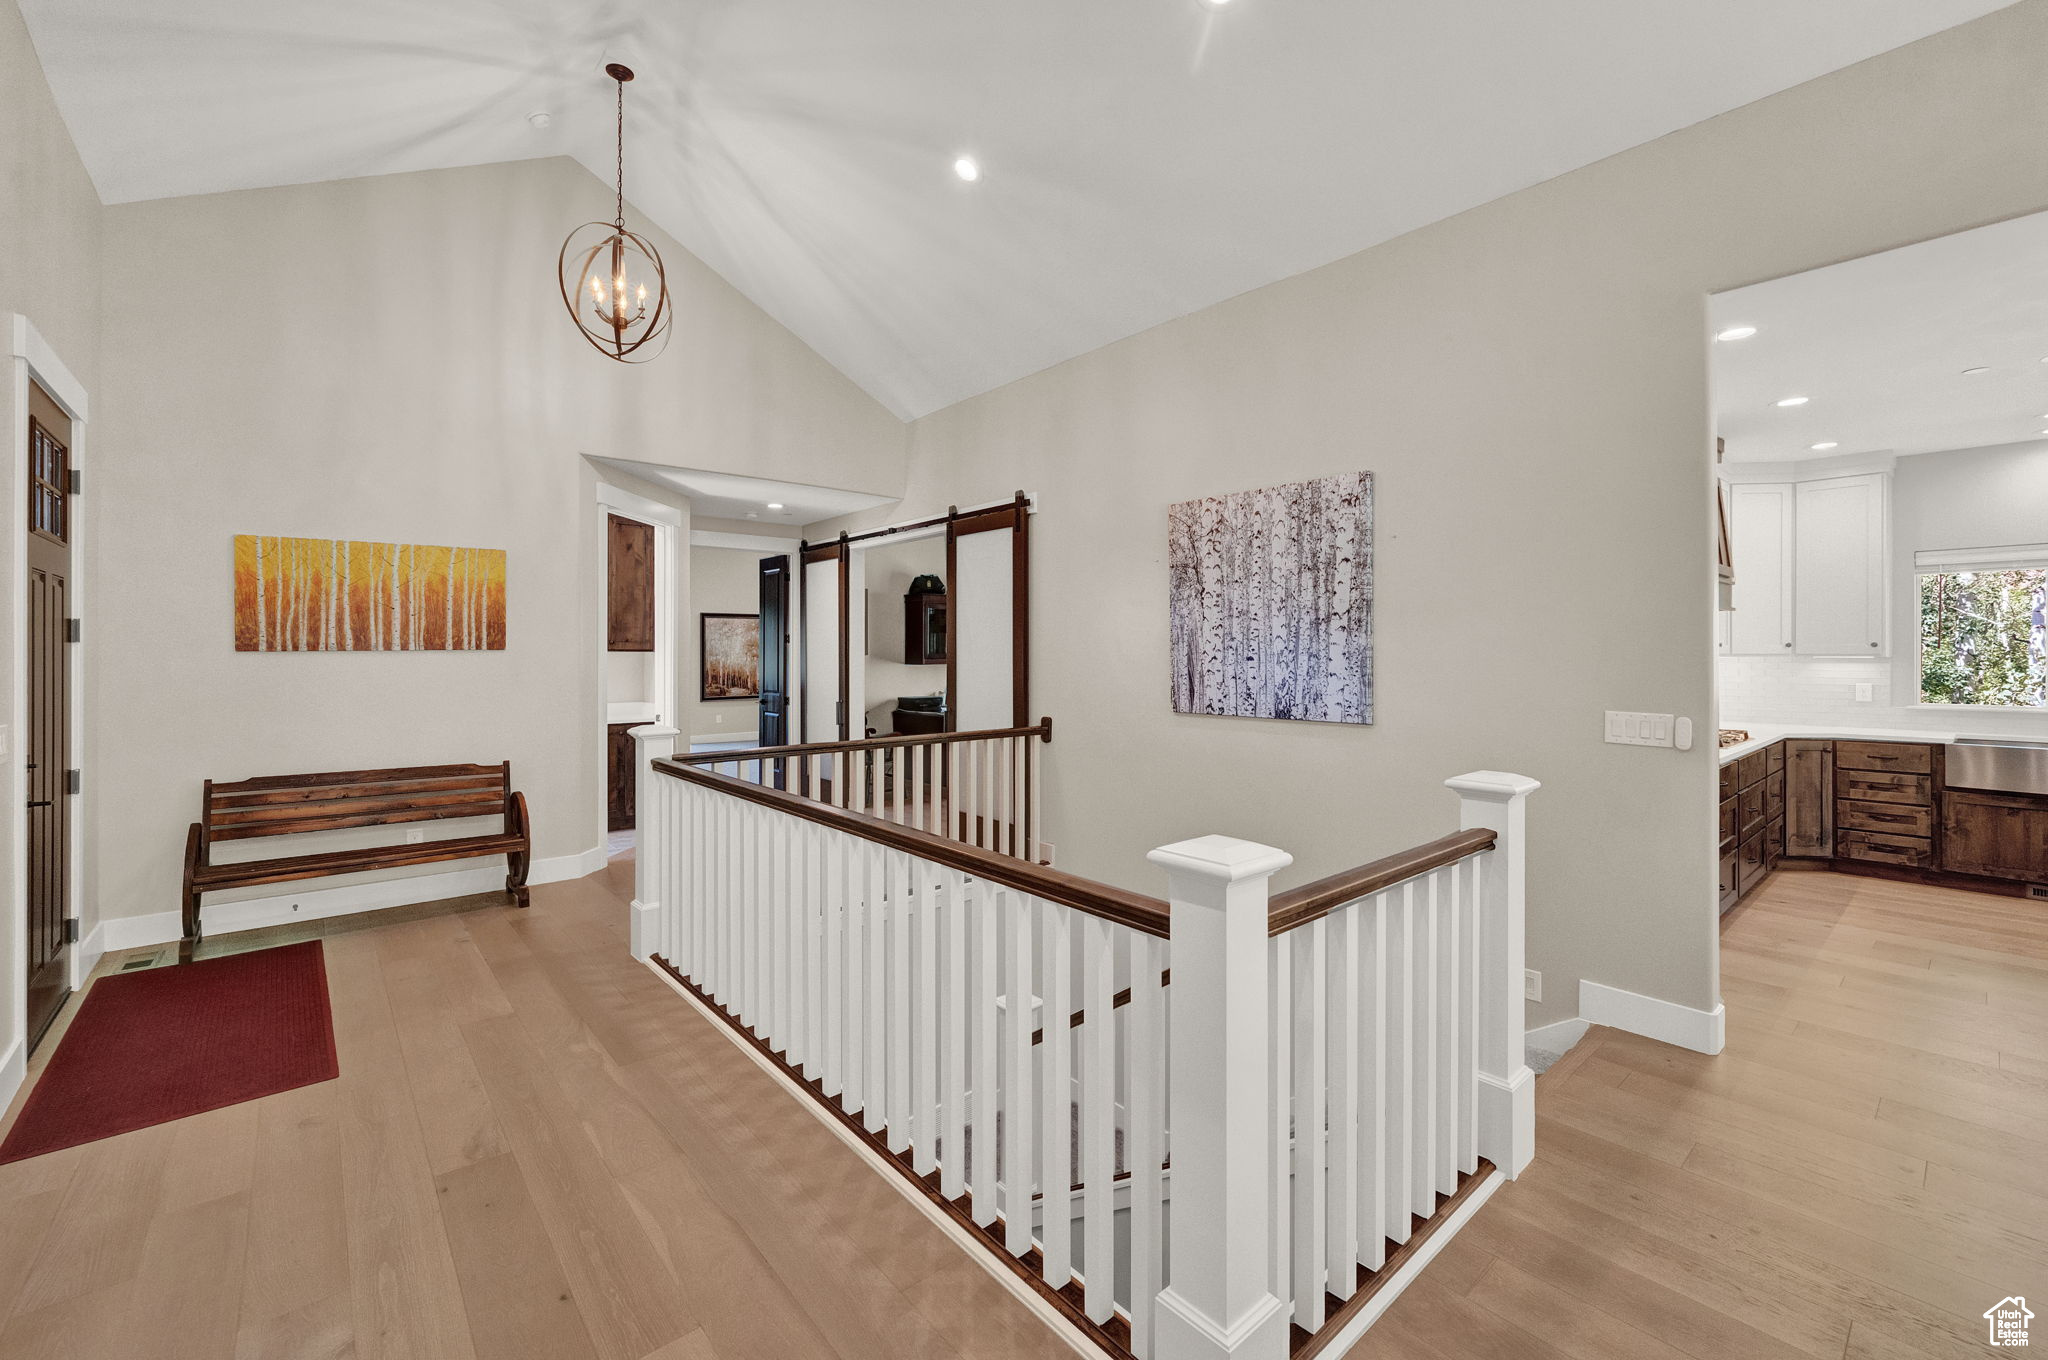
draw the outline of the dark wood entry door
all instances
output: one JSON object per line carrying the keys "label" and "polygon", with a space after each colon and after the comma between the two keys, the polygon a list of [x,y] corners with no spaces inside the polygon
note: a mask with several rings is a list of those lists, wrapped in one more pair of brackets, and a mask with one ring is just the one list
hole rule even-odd
{"label": "dark wood entry door", "polygon": [[68,928],[69,768],[69,600],[71,516],[70,422],[64,411],[39,388],[30,384],[26,631],[27,655],[26,807],[27,1023],[31,1046],[42,1036],[68,996],[71,941]]}

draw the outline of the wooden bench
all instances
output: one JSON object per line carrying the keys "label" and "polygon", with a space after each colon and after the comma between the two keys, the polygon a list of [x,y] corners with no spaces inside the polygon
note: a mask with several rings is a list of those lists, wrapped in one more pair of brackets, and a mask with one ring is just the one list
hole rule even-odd
{"label": "wooden bench", "polygon": [[[506,890],[519,908],[529,903],[530,824],[523,794],[510,788],[510,762],[494,765],[449,765],[264,777],[204,786],[202,818],[189,829],[184,878],[183,927],[187,942],[199,939],[201,895],[209,891],[475,857],[507,855]],[[220,864],[211,862],[211,846],[216,842],[341,829],[483,816],[503,816],[502,832],[393,845],[379,845]]]}

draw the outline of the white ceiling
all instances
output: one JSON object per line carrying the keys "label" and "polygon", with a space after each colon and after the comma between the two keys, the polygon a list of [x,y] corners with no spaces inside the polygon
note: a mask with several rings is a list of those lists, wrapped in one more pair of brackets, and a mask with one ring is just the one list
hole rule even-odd
{"label": "white ceiling", "polygon": [[[759,520],[762,524],[796,528],[891,503],[894,498],[816,486],[621,459],[594,456],[591,460],[689,496],[695,514],[733,520]],[[782,510],[770,510],[770,504],[781,504]]]}
{"label": "white ceiling", "polygon": [[[1712,345],[1716,422],[1730,461],[1777,462],[1875,452],[1910,454],[2035,440],[2048,431],[2048,213],[1966,232],[1719,295],[1709,308],[1715,329],[1753,324],[1756,336]],[[1796,394],[1810,398],[1802,407],[1777,408],[1776,401]],[[1826,441],[1839,447],[1816,451],[1809,446]]]}
{"label": "white ceiling", "polygon": [[[2002,6],[2009,0],[1629,0],[1235,0],[1220,9],[1198,0],[440,0],[22,0],[57,100],[103,197],[111,202],[568,153],[610,179],[612,90],[601,63],[623,59],[641,72],[629,98],[628,194],[643,211],[900,416],[914,417],[1267,282],[1286,277]],[[949,169],[962,150],[981,158],[982,182],[962,186]],[[527,123],[535,109],[555,115],[546,132]]]}

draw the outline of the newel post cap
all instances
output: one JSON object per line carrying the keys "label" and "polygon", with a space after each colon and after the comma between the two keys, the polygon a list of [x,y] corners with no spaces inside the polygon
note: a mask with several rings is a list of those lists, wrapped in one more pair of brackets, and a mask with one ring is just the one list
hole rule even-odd
{"label": "newel post cap", "polygon": [[1173,873],[1184,873],[1228,883],[1270,875],[1293,864],[1293,855],[1273,847],[1222,835],[1208,835],[1157,848],[1148,853],[1147,860]]}
{"label": "newel post cap", "polygon": [[1525,797],[1541,788],[1540,782],[1523,775],[1498,771],[1484,770],[1466,773],[1446,780],[1445,785],[1463,797],[1489,801],[1506,802],[1517,797]]}
{"label": "newel post cap", "polygon": [[655,740],[680,736],[679,729],[659,722],[637,726],[629,729],[628,735],[638,741]]}

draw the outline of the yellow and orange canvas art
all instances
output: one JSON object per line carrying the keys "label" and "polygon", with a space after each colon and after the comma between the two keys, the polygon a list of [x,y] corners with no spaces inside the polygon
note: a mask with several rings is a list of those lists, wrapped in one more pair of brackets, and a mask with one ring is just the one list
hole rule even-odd
{"label": "yellow and orange canvas art", "polygon": [[502,650],[505,645],[506,554],[504,550],[238,534],[234,540],[235,648],[242,651]]}

